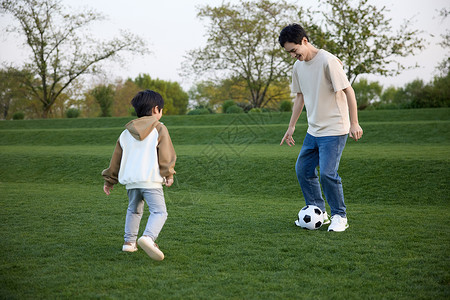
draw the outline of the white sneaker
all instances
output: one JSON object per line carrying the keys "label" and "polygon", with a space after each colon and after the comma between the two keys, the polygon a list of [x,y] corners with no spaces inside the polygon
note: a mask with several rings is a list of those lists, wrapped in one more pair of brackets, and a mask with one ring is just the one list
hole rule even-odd
{"label": "white sneaker", "polygon": [[131,242],[129,246],[129,244],[124,244],[122,248],[122,251],[127,252],[134,252],[138,250],[136,244],[136,242],[132,243]]}
{"label": "white sneaker", "polygon": [[162,251],[161,251],[156,243],[150,237],[146,236],[142,236],[142,237],[138,239],[138,243],[141,248],[153,259],[158,261],[162,261],[164,259],[164,255]]}
{"label": "white sneaker", "polygon": [[331,224],[328,229],[328,231],[332,231],[341,232],[345,231],[349,226],[347,222],[347,218],[346,217],[342,217],[339,215],[335,215],[331,217]]}
{"label": "white sneaker", "polygon": [[323,225],[330,224],[330,220],[326,211],[324,211],[323,214]]}

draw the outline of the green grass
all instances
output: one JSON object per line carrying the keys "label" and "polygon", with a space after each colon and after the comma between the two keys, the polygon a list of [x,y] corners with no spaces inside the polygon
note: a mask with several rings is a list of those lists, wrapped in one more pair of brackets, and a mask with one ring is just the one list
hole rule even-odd
{"label": "green grass", "polygon": [[[342,234],[328,233],[325,226],[317,231],[305,231],[293,225],[297,212],[305,204],[295,176],[294,166],[306,128],[304,114],[297,127],[295,147],[278,146],[289,120],[289,114],[264,114],[256,118],[245,115],[185,116],[165,116],[163,121],[168,126],[178,157],[174,187],[165,188],[169,217],[158,241],[167,258],[161,262],[151,261],[142,250],[132,254],[121,251],[127,197],[124,187],[117,186],[108,198],[102,193],[101,170],[107,167],[118,135],[129,118],[43,120],[0,122],[0,230],[2,234],[0,253],[0,299],[103,298],[168,299],[448,299],[450,295],[450,209],[448,184],[450,180],[450,109],[419,110],[360,112],[360,121],[365,132],[361,142],[348,141],[341,163],[340,174],[343,178],[350,228]],[[148,216],[146,212],[141,223],[141,233]]]}

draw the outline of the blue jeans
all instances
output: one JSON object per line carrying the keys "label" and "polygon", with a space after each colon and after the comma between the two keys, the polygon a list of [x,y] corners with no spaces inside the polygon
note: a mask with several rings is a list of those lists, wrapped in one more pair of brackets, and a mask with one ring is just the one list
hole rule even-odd
{"label": "blue jeans", "polygon": [[[323,192],[330,207],[332,216],[338,214],[345,218],[346,214],[346,209],[341,179],[337,173],[341,156],[347,140],[347,135],[320,137],[315,137],[307,133],[295,166],[297,177],[307,205],[314,205],[325,211],[325,202],[322,196],[320,185],[322,185]],[[317,166],[320,170],[320,184],[318,175]]]}
{"label": "blue jeans", "polygon": [[163,227],[168,216],[166,208],[164,196],[162,187],[159,189],[129,189],[127,192],[129,199],[129,203],[126,216],[125,227],[125,233],[124,238],[125,242],[136,242],[140,223],[143,214],[144,204],[144,198],[147,203],[150,213],[145,230],[144,230],[143,234],[151,237],[155,241]]}

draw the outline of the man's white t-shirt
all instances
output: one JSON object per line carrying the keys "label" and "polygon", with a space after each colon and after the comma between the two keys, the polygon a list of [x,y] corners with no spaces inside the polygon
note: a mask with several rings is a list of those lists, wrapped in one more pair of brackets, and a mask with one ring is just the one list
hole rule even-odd
{"label": "man's white t-shirt", "polygon": [[302,92],[307,113],[308,125],[308,133],[316,137],[345,135],[349,133],[350,126],[348,106],[346,95],[342,90],[350,86],[341,62],[337,57],[326,51],[321,49],[311,61],[296,61],[293,68],[292,83],[292,92],[296,94]]}

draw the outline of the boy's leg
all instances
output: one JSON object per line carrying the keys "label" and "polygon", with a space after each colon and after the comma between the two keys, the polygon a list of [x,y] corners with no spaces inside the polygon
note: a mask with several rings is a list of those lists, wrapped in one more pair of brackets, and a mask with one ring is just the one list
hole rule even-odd
{"label": "boy's leg", "polygon": [[135,243],[138,235],[140,221],[142,217],[143,213],[144,203],[143,197],[141,191],[138,189],[128,189],[127,192],[129,199],[129,203],[126,216],[125,227],[125,233],[124,238],[125,242]]}
{"label": "boy's leg", "polygon": [[338,169],[343,150],[345,146],[347,138],[346,134],[341,136],[334,136],[318,138],[319,150],[320,181],[327,201],[331,209],[331,215],[333,216],[337,214],[343,217],[346,217],[346,207],[344,201],[344,196],[341,179],[338,174]]}
{"label": "boy's leg", "polygon": [[298,180],[307,205],[313,205],[318,206],[321,210],[325,212],[325,202],[322,196],[319,180],[316,169],[319,164],[319,154],[316,142],[314,137],[308,134],[306,134],[295,168]]}
{"label": "boy's leg", "polygon": [[162,187],[159,189],[147,189],[143,190],[143,195],[149,207],[150,215],[143,235],[151,237],[154,242],[157,238],[164,225],[168,215],[167,211]]}

